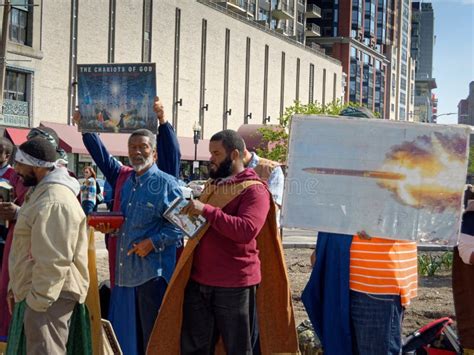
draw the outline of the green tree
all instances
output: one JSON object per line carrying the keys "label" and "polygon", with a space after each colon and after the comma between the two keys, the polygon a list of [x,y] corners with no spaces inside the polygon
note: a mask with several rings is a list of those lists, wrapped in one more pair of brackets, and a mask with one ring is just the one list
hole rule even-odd
{"label": "green tree", "polygon": [[263,148],[257,148],[257,154],[262,157],[283,163],[286,160],[288,151],[288,142],[289,136],[288,129],[293,115],[301,114],[304,115],[315,115],[338,116],[345,109],[349,107],[356,107],[361,106],[355,103],[344,104],[341,100],[336,100],[336,101],[323,105],[316,102],[314,103],[304,104],[295,100],[293,105],[286,108],[284,113],[281,118],[278,126],[270,126],[259,129],[259,132],[262,134]]}
{"label": "green tree", "polygon": [[469,152],[469,156],[468,171],[468,175],[470,176],[474,176],[474,148],[471,148]]}

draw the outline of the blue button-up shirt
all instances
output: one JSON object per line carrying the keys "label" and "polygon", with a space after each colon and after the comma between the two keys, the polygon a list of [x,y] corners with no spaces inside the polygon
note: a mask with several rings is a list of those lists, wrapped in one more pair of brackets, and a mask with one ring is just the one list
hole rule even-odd
{"label": "blue button-up shirt", "polygon": [[[133,172],[123,185],[121,193],[121,210],[125,217],[125,221],[120,231],[116,262],[116,284],[120,286],[134,287],[142,284],[160,275],[169,283],[175,264],[176,245],[181,245],[182,234],[161,216],[174,198],[181,195],[177,180],[172,176],[167,174],[154,165],[146,173],[138,177]],[[91,156],[114,190],[121,170],[121,164],[109,153],[97,134],[86,132],[83,136],[83,142]],[[164,168],[169,169],[171,174],[179,171],[179,146],[172,127],[168,123],[160,126],[157,142],[157,147],[168,146],[165,152],[160,152],[159,166],[165,164]],[[134,254],[127,256],[128,250],[132,248],[132,244],[147,238],[151,239],[156,249],[143,258]],[[159,251],[163,246],[163,241],[166,249]]]}
{"label": "blue button-up shirt", "polygon": [[[164,212],[175,198],[182,195],[181,191],[175,178],[159,170],[155,164],[149,170],[139,177],[133,172],[130,178],[123,184],[121,199],[121,211],[126,218],[119,234],[117,258],[116,263],[116,283],[120,286],[134,287],[142,284],[151,279],[162,276],[169,282],[174,268],[176,255],[176,246],[182,238],[181,232],[163,217]],[[127,255],[128,251],[133,248],[133,244],[149,238],[152,240],[155,250],[143,258],[135,254]]]}

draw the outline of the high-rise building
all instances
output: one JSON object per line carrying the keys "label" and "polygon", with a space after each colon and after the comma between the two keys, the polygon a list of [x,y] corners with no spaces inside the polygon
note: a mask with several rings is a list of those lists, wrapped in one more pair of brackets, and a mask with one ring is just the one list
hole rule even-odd
{"label": "high-rise building", "polygon": [[340,60],[343,66],[343,70],[348,76],[348,87],[345,93],[345,100],[361,104],[377,112],[383,117],[387,117],[386,92],[388,79],[387,75],[390,64],[384,52],[387,44],[388,14],[389,0],[308,0],[308,6],[315,5],[321,8],[322,18],[307,19],[307,26],[315,24],[319,26],[321,31],[321,37],[316,37],[312,39],[306,39],[307,44],[311,41],[315,42],[325,49],[326,53]]}
{"label": "high-rise building", "polygon": [[436,88],[436,82],[432,75],[433,67],[433,51],[435,42],[434,29],[434,11],[431,3],[421,2],[412,2],[412,23],[411,54],[415,61],[415,102],[414,115],[416,120],[422,122],[433,122],[433,113],[432,90]]}
{"label": "high-rise building", "polygon": [[459,100],[458,109],[458,124],[465,124],[469,125],[474,126],[474,81],[471,81],[469,85],[469,93],[466,99]]}
{"label": "high-rise building", "polygon": [[391,0],[389,6],[389,28],[387,35],[387,43],[385,47],[385,54],[390,63],[389,70],[390,85],[387,89],[386,97],[386,101],[389,107],[387,114],[387,118],[398,120],[413,120],[414,88],[414,63],[410,55],[411,7],[410,0]]}

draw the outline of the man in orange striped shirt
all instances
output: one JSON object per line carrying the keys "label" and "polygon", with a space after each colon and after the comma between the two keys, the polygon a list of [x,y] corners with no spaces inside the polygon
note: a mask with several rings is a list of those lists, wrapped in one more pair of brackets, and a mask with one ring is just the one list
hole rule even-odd
{"label": "man in orange striped shirt", "polygon": [[[348,318],[350,325],[350,340],[353,354],[369,355],[390,354],[400,354],[402,347],[402,322],[404,309],[417,294],[417,249],[416,242],[378,238],[372,238],[364,232],[360,232],[352,238],[349,249],[349,253],[341,253],[341,257],[349,257],[348,264],[349,277],[347,279],[347,269],[336,269],[336,264],[331,271],[331,266],[323,268],[319,264],[315,271],[321,272],[338,272],[339,294],[334,296],[344,300],[344,293],[349,293],[348,309],[342,306],[335,309],[326,309],[323,313],[328,314],[332,317]],[[351,236],[337,235],[330,233],[319,233],[317,249],[320,244],[319,238],[333,240],[325,246],[325,254],[330,254],[344,244],[342,238]],[[324,334],[326,346],[324,350],[327,354],[338,353],[335,349],[327,339],[337,337],[343,339],[335,329],[334,334]],[[315,325],[315,329],[321,329],[322,325]],[[325,281],[324,287],[332,286]],[[312,263],[314,263],[315,252],[312,256]],[[348,311],[349,315],[340,314]]]}
{"label": "man in orange striped shirt", "polygon": [[357,354],[400,354],[402,346],[402,322],[404,308],[409,305],[411,299],[417,295],[417,242],[376,238],[370,238],[366,233],[362,232],[353,237],[350,252],[350,275],[349,279],[350,295],[350,307],[353,348]]}

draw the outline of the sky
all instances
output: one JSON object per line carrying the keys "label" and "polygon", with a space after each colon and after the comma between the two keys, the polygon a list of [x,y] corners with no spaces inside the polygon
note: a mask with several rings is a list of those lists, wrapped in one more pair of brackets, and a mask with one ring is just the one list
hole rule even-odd
{"label": "sky", "polygon": [[[433,4],[435,20],[435,40],[433,64],[433,75],[436,79],[437,87],[434,91],[438,98],[438,114],[457,112],[457,105],[460,100],[466,98],[469,92],[469,83],[474,80],[474,0],[423,0]],[[447,124],[457,123],[457,115],[438,117],[438,123]]]}

